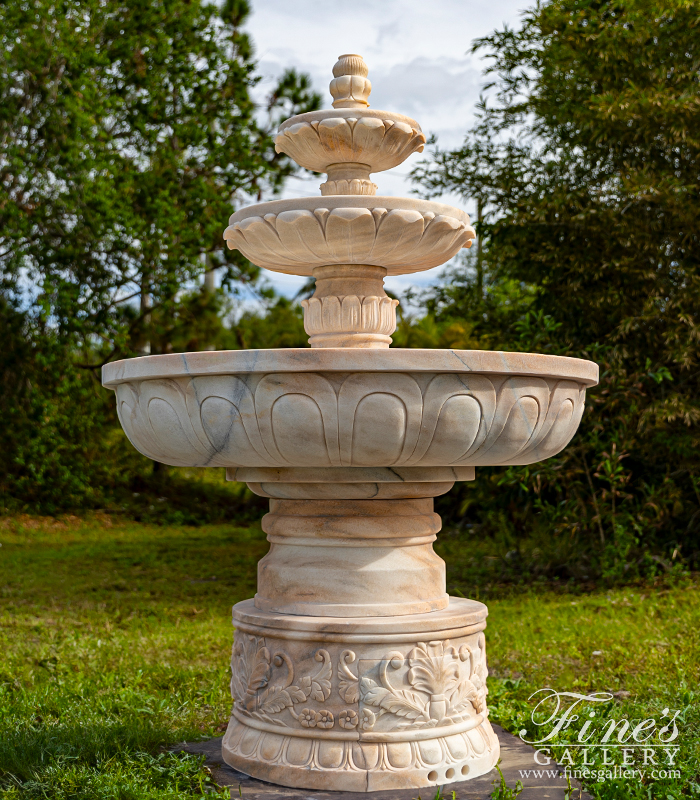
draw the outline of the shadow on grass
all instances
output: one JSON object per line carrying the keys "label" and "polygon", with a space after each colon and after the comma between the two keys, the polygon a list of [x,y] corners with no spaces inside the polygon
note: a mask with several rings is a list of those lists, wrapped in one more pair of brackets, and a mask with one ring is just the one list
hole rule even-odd
{"label": "shadow on grass", "polygon": [[201,796],[211,780],[207,772],[202,769],[203,758],[197,756],[163,751],[162,744],[174,744],[191,731],[173,731],[165,721],[160,723],[134,717],[126,721],[109,720],[77,724],[57,724],[46,727],[24,726],[15,730],[0,730],[0,788],[4,797],[91,800],[142,800],[150,798]]}

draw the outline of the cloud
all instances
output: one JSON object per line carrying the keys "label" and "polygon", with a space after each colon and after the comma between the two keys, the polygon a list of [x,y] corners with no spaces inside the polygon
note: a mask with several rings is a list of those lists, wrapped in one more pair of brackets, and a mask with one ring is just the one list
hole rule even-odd
{"label": "cloud", "polygon": [[[247,26],[255,42],[259,71],[264,77],[257,90],[260,97],[269,92],[277,76],[290,65],[309,74],[326,107],[331,106],[328,88],[332,67],[339,55],[348,52],[360,53],[368,63],[373,88],[370,101],[372,107],[406,114],[417,120],[426,133],[435,133],[442,147],[458,147],[472,123],[481,88],[485,80],[482,74],[484,63],[479,56],[469,53],[473,39],[484,36],[505,24],[518,28],[521,8],[534,5],[534,0],[436,0],[429,4],[419,0],[356,0],[350,5],[338,0],[254,0],[252,18]],[[413,188],[407,174],[423,156],[416,154],[395,170],[374,175],[380,194],[407,196]],[[284,197],[316,195],[320,181],[292,181],[285,188]],[[402,279],[400,283],[416,284],[437,279],[438,268],[427,273]],[[280,283],[277,290],[294,295],[291,285]],[[458,198],[445,196],[441,202],[460,204]]]}

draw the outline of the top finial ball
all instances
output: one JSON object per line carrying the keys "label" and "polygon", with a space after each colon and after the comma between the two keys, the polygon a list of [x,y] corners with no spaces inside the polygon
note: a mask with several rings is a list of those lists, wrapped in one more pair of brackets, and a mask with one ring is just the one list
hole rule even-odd
{"label": "top finial ball", "polygon": [[367,79],[368,71],[367,65],[361,56],[356,54],[345,54],[340,56],[333,68],[334,79],[330,83],[330,91],[334,99],[333,108],[364,108],[369,106],[367,99],[371,91],[371,82]]}

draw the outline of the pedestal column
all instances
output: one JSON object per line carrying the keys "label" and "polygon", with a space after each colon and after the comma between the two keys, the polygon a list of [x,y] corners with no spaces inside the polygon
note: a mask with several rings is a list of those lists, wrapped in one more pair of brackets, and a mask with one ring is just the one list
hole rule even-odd
{"label": "pedestal column", "polygon": [[[485,605],[476,601],[446,596],[444,563],[431,548],[441,524],[433,509],[433,496],[448,490],[457,476],[453,470],[340,469],[336,470],[231,470],[230,478],[247,480],[259,494],[274,495],[262,524],[272,547],[259,564],[257,597],[233,606],[235,629],[231,687],[235,705],[223,745],[225,762],[254,777],[295,787],[355,791],[421,787],[461,780],[488,772],[499,758],[498,742],[488,720],[486,702]],[[370,494],[390,495],[389,499],[366,499]]]}
{"label": "pedestal column", "polygon": [[434,553],[432,544],[441,526],[439,516],[433,512],[433,498],[415,499],[367,500],[270,500],[270,513],[263,518],[262,526],[271,545],[268,553],[258,564],[258,589],[254,606],[264,610],[316,616],[354,617],[402,615],[428,612],[446,608],[449,600],[445,590],[445,563]]}

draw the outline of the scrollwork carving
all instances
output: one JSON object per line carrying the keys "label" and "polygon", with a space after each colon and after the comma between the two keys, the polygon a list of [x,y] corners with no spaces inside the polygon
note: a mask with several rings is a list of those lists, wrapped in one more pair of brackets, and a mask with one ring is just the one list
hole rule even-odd
{"label": "scrollwork carving", "polygon": [[[310,699],[323,704],[331,694],[332,663],[328,650],[318,649],[314,659],[322,664],[313,675],[306,675],[295,682],[295,669],[292,661],[286,653],[276,652],[272,657],[264,639],[240,632],[235,635],[231,665],[232,671],[231,692],[237,708],[243,714],[287,728],[287,723],[275,716],[286,709],[302,727],[318,727],[325,730],[334,726],[333,714],[327,710],[317,712],[307,708],[298,713],[295,708],[297,704],[306,702]],[[274,669],[283,667],[286,671],[286,678],[283,683],[271,685]]]}
{"label": "scrollwork carving", "polygon": [[359,696],[359,684],[358,677],[352,673],[348,666],[355,661],[356,657],[355,653],[350,650],[344,650],[341,654],[339,659],[337,673],[339,682],[338,685],[338,690],[341,697],[345,702],[353,704],[358,702]]}

